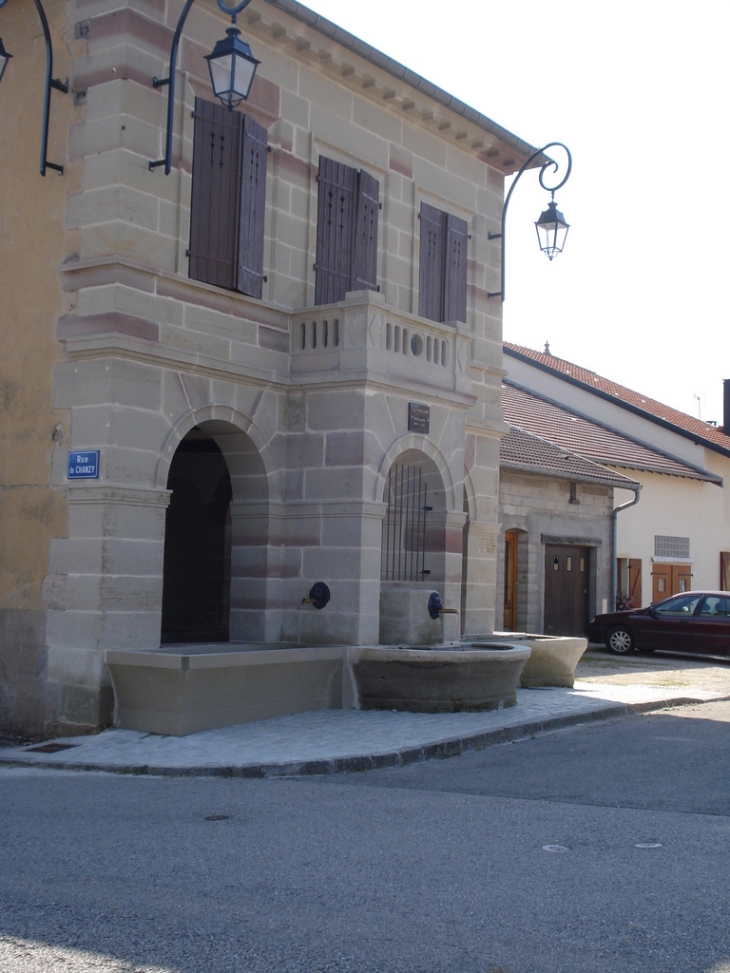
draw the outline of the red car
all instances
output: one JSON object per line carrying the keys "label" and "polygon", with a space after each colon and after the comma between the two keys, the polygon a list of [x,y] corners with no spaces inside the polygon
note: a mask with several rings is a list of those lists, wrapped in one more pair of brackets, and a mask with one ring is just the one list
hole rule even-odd
{"label": "red car", "polygon": [[730,591],[692,591],[675,595],[648,608],[597,615],[587,628],[590,642],[603,642],[611,653],[625,656],[636,649],[646,652],[652,652],[658,649],[687,653],[697,653],[711,655],[730,655]]}

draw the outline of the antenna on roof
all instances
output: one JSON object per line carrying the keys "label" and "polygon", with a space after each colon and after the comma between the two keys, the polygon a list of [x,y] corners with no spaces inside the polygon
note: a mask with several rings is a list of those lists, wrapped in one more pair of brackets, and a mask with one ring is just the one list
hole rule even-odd
{"label": "antenna on roof", "polygon": [[545,343],[544,350],[544,354],[549,355],[551,355],[550,347],[549,345],[549,341],[546,340]]}

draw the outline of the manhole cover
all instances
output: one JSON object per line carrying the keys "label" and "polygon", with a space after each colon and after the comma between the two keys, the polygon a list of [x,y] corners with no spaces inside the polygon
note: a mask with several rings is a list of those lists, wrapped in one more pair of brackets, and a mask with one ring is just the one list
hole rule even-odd
{"label": "manhole cover", "polygon": [[26,752],[43,753],[56,753],[75,748],[78,744],[52,743],[42,744],[42,745],[25,748]]}
{"label": "manhole cover", "polygon": [[570,851],[567,847],[559,845],[550,844],[542,846],[545,851],[553,853],[564,853]]}
{"label": "manhole cover", "polygon": [[220,821],[229,819],[229,816],[226,814],[212,814],[205,817],[205,821]]}

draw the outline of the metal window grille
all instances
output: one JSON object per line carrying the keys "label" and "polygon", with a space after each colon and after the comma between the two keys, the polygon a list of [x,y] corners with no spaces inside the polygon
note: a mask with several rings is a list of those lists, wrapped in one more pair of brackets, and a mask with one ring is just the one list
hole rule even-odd
{"label": "metal window grille", "polygon": [[654,542],[654,556],[660,557],[677,558],[690,558],[690,538],[685,537],[662,535],[655,535]]}
{"label": "metal window grille", "polygon": [[433,508],[427,505],[427,484],[420,468],[394,465],[388,475],[384,498],[387,504],[387,509],[383,527],[381,562],[381,581],[421,581],[430,573],[425,566],[426,538],[426,516]]}

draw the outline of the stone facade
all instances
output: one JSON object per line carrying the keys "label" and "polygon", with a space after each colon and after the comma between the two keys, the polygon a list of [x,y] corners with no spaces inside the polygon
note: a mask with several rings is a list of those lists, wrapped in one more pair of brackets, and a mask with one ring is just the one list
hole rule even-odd
{"label": "stone facade", "polygon": [[602,611],[610,592],[611,543],[613,488],[591,483],[575,483],[561,478],[536,475],[502,468],[500,478],[499,504],[501,528],[496,593],[496,626],[501,629],[504,609],[505,579],[504,531],[517,532],[516,631],[542,633],[545,607],[545,539],[561,539],[566,543],[586,546],[589,550],[588,582],[588,606],[589,618]]}
{"label": "stone facade", "polygon": [[[230,558],[226,629],[233,641],[363,645],[377,643],[380,632],[381,553],[387,476],[397,462],[427,471],[440,541],[428,543],[429,576],[417,584],[439,590],[445,605],[461,606],[461,616],[444,616],[445,637],[492,632],[496,573],[498,448],[505,429],[501,413],[501,305],[486,296],[498,288],[500,244],[487,238],[499,228],[505,175],[519,169],[532,147],[289,0],[253,0],[238,23],[261,63],[245,111],[268,131],[263,297],[259,300],[188,277],[195,97],[213,100],[203,56],[229,25],[212,0],[198,0],[185,25],[178,64],[171,175],[148,168],[162,154],[168,89],[152,87],[152,76],[165,77],[180,4],[171,0],[45,0],[56,52],[55,74],[70,77],[71,93],[52,95],[51,151],[66,173],[41,180],[34,168],[40,101],[32,81],[43,74],[44,54],[32,4],[11,4],[0,12],[0,31],[13,59],[0,88],[0,116],[18,135],[0,140],[3,177],[0,252],[4,272],[3,447],[2,687],[0,724],[35,731],[81,732],[110,722],[111,690],[102,652],[160,648],[170,468],[182,444],[204,440],[223,456],[231,484],[224,536]],[[377,290],[351,291],[338,303],[314,307],[319,157],[366,170],[380,182]],[[469,226],[466,321],[432,321],[418,316],[420,207],[423,202],[454,215]],[[100,449],[99,479],[70,481],[65,474],[68,450]],[[301,603],[314,581],[327,581],[333,597],[323,612]],[[409,430],[410,403],[430,407],[429,432]]]}

